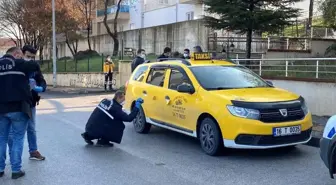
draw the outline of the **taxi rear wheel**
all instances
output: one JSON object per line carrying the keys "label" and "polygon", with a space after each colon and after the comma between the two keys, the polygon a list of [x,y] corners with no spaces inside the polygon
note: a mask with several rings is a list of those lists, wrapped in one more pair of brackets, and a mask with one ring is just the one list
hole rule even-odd
{"label": "taxi rear wheel", "polygon": [[150,133],[149,132],[151,128],[151,124],[147,123],[146,120],[145,114],[142,107],[140,107],[140,109],[136,117],[133,121],[134,128],[136,132],[144,134]]}
{"label": "taxi rear wheel", "polygon": [[217,124],[213,119],[209,118],[206,118],[202,120],[199,131],[199,137],[200,143],[202,148],[205,153],[211,156],[214,156],[219,155],[223,148],[223,143],[220,130]]}

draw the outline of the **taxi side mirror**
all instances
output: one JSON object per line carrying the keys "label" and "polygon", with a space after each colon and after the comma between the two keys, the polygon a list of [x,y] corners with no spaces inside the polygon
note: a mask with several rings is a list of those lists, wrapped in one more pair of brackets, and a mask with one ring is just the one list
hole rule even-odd
{"label": "taxi side mirror", "polygon": [[192,94],[196,91],[195,90],[190,84],[180,84],[182,85],[178,85],[177,90],[178,92],[183,93],[187,93]]}
{"label": "taxi side mirror", "polygon": [[269,85],[274,86],[272,82],[270,81],[266,81]]}

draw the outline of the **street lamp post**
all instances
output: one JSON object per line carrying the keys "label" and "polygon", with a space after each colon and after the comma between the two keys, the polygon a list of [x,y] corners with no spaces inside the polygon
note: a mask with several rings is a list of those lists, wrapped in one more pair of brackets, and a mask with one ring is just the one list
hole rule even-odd
{"label": "street lamp post", "polygon": [[55,22],[56,24],[55,17],[55,0],[52,0],[52,42],[53,46],[52,50],[53,56],[53,87],[55,88],[57,86],[56,75],[56,68],[57,70],[56,65],[56,26]]}

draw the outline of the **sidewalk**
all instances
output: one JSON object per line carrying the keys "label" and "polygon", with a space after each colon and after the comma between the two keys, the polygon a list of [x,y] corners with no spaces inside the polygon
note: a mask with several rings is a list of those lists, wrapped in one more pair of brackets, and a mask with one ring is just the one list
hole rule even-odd
{"label": "sidewalk", "polygon": [[51,86],[48,86],[47,88],[47,92],[59,93],[76,94],[107,94],[111,93],[111,91],[110,91],[105,92],[103,88],[84,88],[76,87],[78,88],[68,87],[57,87],[55,88]]}

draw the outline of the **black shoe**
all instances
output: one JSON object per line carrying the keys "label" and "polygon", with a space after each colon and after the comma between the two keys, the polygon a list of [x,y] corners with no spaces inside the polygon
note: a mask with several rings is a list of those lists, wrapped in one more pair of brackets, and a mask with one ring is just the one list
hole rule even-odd
{"label": "black shoe", "polygon": [[82,133],[81,135],[87,144],[92,145],[95,143],[91,142],[93,141],[89,139],[87,133]]}
{"label": "black shoe", "polygon": [[22,177],[25,176],[25,172],[22,170],[21,170],[18,172],[12,173],[12,179],[17,179]]}
{"label": "black shoe", "polygon": [[97,141],[96,146],[101,147],[113,147],[114,145],[115,144],[108,142],[110,141],[105,141],[100,139],[100,140]]}
{"label": "black shoe", "polygon": [[0,178],[4,176],[4,172],[0,172]]}

